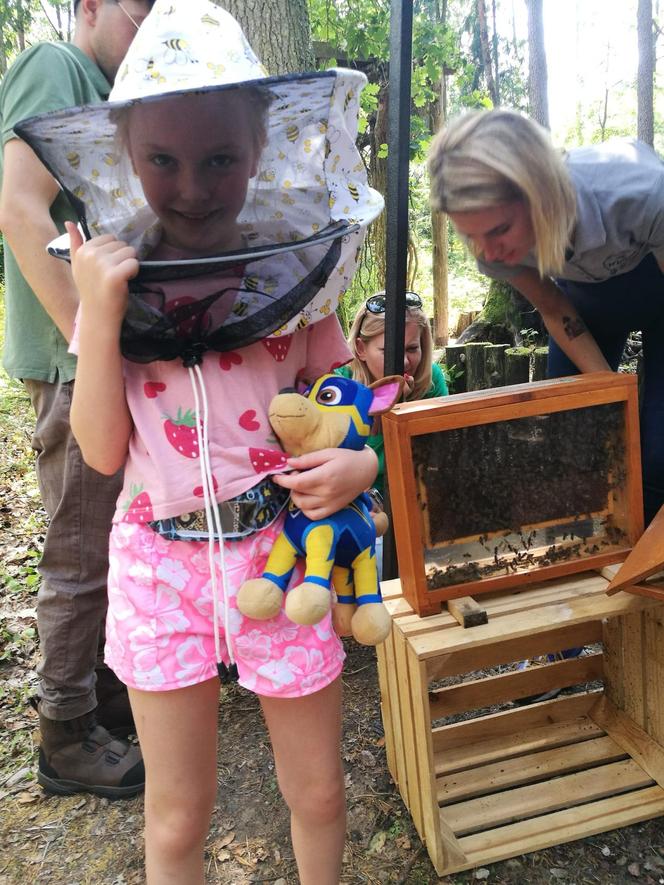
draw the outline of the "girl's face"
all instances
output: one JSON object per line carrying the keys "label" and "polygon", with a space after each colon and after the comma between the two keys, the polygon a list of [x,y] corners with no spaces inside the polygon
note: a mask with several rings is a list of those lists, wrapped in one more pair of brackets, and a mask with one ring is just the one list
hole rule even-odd
{"label": "girl's face", "polygon": [[161,223],[163,242],[195,257],[201,257],[240,247],[242,243],[236,220],[245,203],[249,179],[256,174],[259,156],[250,108],[241,93],[216,93],[142,104],[131,109],[128,127],[128,145],[134,169],[141,181],[146,199]]}
{"label": "girl's face", "polygon": [[[364,362],[373,380],[381,379],[384,375],[384,332],[366,341],[358,337],[356,341],[356,348],[359,359]],[[406,322],[404,345],[404,375],[414,376],[422,358],[421,341],[421,327],[415,322]]]}
{"label": "girl's face", "polygon": [[450,218],[460,234],[473,244],[475,254],[489,262],[501,262],[507,265],[519,265],[536,244],[528,206],[522,201],[518,200],[509,203],[477,211],[449,213]]}

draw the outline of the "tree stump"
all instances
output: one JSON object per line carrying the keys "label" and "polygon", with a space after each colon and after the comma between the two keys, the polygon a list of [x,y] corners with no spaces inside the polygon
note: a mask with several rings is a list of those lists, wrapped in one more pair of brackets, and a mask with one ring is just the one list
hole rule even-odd
{"label": "tree stump", "polygon": [[505,384],[510,385],[530,382],[530,349],[523,347],[508,348],[505,352]]}
{"label": "tree stump", "polygon": [[544,346],[542,347],[536,347],[533,352],[533,357],[532,380],[537,381],[543,380],[547,377],[546,375],[548,356],[548,346]]}
{"label": "tree stump", "polygon": [[496,345],[491,345],[485,348],[485,383],[484,387],[489,388],[499,387],[505,385],[505,353],[508,348],[507,344],[498,344]]}
{"label": "tree stump", "polygon": [[451,393],[462,393],[466,391],[466,366],[465,345],[446,345],[444,352],[444,361],[448,370],[449,384]]}
{"label": "tree stump", "polygon": [[491,346],[486,342],[474,342],[465,345],[466,385],[466,390],[470,391],[483,389],[487,386],[486,381],[486,361],[485,350]]}

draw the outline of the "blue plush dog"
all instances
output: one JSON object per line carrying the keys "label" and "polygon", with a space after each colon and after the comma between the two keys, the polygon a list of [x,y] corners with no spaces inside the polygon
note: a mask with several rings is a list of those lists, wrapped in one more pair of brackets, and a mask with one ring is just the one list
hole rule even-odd
{"label": "blue plush dog", "polygon": [[[248,617],[267,620],[280,612],[283,598],[298,557],[306,557],[304,582],[287,592],[285,607],[286,615],[297,624],[315,624],[323,618],[331,606],[331,587],[335,590],[337,604],[333,612],[334,627],[340,635],[352,635],[363,644],[374,645],[383,641],[390,631],[390,618],[381,600],[375,556],[376,529],[370,514],[371,504],[368,495],[363,494],[342,510],[324,519],[311,521],[291,503],[283,530],[272,548],[263,577],[245,582],[238,593],[238,609]],[[270,402],[269,421],[288,454],[299,455],[330,447],[361,449],[370,435],[374,417],[388,411],[401,396],[403,379],[396,376],[382,379],[368,387],[354,380],[326,374],[303,393],[281,393]]]}

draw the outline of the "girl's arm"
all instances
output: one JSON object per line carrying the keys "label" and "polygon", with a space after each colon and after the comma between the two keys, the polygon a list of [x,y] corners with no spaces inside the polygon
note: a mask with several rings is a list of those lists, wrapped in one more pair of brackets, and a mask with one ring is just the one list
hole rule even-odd
{"label": "girl's arm", "polygon": [[278,485],[290,489],[293,503],[311,519],[322,519],[343,508],[373,484],[377,474],[378,462],[375,452],[366,445],[362,451],[328,448],[304,455],[288,459],[288,464],[299,472],[277,475],[272,478]]}
{"label": "girl's arm", "polygon": [[525,269],[510,281],[530,302],[540,313],[548,331],[569,358],[581,372],[611,371],[610,366],[576,310],[562,290],[551,279],[542,279],[535,270]]}
{"label": "girl's arm", "polygon": [[111,475],[124,465],[133,426],[125,395],[122,361],[119,344],[120,328],[127,304],[128,282],[139,271],[135,250],[110,235],[95,238],[85,243],[76,227],[68,222],[67,227],[71,241],[72,271],[80,296],[78,363],[71,412],[71,426],[86,463],[100,473]]}

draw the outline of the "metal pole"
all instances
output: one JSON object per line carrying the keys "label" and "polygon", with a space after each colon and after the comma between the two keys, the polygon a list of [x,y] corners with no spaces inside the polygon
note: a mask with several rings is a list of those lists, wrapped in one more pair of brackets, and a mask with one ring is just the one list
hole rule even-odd
{"label": "metal pole", "polygon": [[[405,295],[407,274],[408,218],[409,165],[413,6],[412,0],[391,0],[389,77],[388,98],[388,145],[386,215],[386,305],[385,328],[385,374],[403,374],[405,323]],[[390,530],[384,539],[383,574],[385,578],[397,577],[397,566],[393,535]]]}

